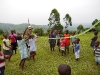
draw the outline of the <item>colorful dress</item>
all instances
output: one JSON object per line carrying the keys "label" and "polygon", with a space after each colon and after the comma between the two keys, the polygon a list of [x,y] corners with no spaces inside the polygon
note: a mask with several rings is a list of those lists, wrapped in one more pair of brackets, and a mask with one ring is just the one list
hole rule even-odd
{"label": "colorful dress", "polygon": [[24,39],[20,40],[17,40],[18,45],[19,47],[19,51],[21,55],[21,59],[27,58],[29,55],[27,47]]}

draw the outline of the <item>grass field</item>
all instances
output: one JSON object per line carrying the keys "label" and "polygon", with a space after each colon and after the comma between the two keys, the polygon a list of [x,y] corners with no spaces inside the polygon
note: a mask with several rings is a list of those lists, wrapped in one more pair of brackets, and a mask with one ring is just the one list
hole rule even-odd
{"label": "grass field", "polygon": [[[60,64],[67,64],[71,66],[71,68],[72,74],[70,75],[100,75],[100,65],[98,66],[96,66],[95,62],[95,58],[93,54],[93,50],[90,46],[91,38],[94,36],[93,33],[89,33],[79,36],[80,40],[81,40],[80,43],[81,47],[80,54],[80,60],[77,62],[75,61],[75,57],[72,51],[72,47],[70,45],[70,53],[65,56],[61,56],[61,52],[60,54],[56,45],[55,50],[54,52],[51,52],[49,46],[48,41],[48,37],[39,37],[39,41],[36,43],[37,49],[37,54],[35,58],[36,60],[34,63],[33,60],[27,60],[25,64],[26,71],[22,71],[19,69],[20,55],[18,50],[17,53],[18,54],[14,54],[11,59],[11,62],[8,62],[7,60],[6,64],[5,75],[35,75],[33,74],[40,75],[58,75],[57,69]],[[99,39],[98,39],[100,42],[100,32],[99,35]]]}

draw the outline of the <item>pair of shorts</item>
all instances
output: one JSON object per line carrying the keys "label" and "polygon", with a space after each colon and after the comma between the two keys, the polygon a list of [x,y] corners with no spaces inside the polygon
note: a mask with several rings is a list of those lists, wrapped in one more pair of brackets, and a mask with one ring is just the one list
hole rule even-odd
{"label": "pair of shorts", "polygon": [[1,67],[3,68],[0,68],[0,75],[4,75],[5,67]]}
{"label": "pair of shorts", "polygon": [[65,47],[60,47],[60,50],[65,51]]}
{"label": "pair of shorts", "polygon": [[96,62],[100,63],[100,56],[96,56],[95,59]]}
{"label": "pair of shorts", "polygon": [[5,50],[3,51],[4,55],[12,55],[12,50]]}

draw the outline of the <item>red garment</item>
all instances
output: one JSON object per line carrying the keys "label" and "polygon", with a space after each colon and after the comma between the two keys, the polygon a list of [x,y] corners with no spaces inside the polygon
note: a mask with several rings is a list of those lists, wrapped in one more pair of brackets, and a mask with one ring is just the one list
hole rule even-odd
{"label": "red garment", "polygon": [[70,44],[70,34],[64,34],[64,38],[66,42],[66,46],[69,46]]}
{"label": "red garment", "polygon": [[60,40],[60,47],[65,47],[66,45],[66,41],[64,40]]}
{"label": "red garment", "polygon": [[[5,60],[1,60],[0,63],[0,68],[4,67],[5,65]],[[0,59],[4,59],[4,57],[3,53],[0,52]]]}

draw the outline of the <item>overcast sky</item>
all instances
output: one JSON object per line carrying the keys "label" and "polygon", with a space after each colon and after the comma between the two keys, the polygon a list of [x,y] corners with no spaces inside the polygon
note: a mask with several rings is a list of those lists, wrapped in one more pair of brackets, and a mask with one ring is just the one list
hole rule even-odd
{"label": "overcast sky", "polygon": [[68,13],[72,18],[72,23],[80,23],[78,24],[85,23],[93,23],[91,22],[95,19],[99,19],[100,21],[100,0],[0,0],[0,22],[3,23],[11,23],[15,24],[26,23],[28,22],[28,18],[29,18],[30,24],[43,25],[47,25],[49,23],[48,19],[52,10],[52,9],[56,8],[60,14],[61,23],[64,24],[64,23],[63,19],[66,14]]}

